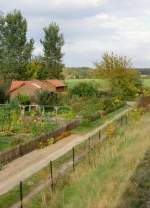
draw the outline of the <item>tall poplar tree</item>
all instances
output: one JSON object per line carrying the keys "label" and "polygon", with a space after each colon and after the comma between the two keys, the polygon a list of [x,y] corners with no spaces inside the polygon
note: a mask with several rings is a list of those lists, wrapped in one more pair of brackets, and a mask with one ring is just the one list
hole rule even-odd
{"label": "tall poplar tree", "polygon": [[32,38],[28,43],[27,38],[27,22],[25,18],[22,15],[20,11],[15,10],[5,15],[7,16],[0,16],[0,79],[19,79],[23,80],[28,79],[27,73],[26,72],[27,66],[30,61],[34,42]]}
{"label": "tall poplar tree", "polygon": [[43,44],[44,56],[44,63],[45,67],[42,73],[41,77],[44,79],[48,79],[52,78],[61,79],[62,77],[62,71],[64,64],[63,66],[62,59],[63,57],[62,48],[64,44],[64,40],[63,35],[60,31],[60,29],[58,25],[54,22],[48,25],[50,26],[44,28],[44,40],[41,40],[42,46]]}

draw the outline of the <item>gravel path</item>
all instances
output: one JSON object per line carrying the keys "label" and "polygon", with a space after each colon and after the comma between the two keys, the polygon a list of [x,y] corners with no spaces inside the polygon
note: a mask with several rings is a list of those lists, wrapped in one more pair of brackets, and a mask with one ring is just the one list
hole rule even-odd
{"label": "gravel path", "polygon": [[118,119],[129,111],[131,110],[131,108],[126,110],[125,110],[112,118],[103,125],[87,134],[83,135],[73,135],[69,136],[58,142],[43,149],[36,150],[17,159],[6,165],[4,169],[0,172],[0,195],[1,195],[7,192],[17,185],[18,185],[21,180],[23,181],[32,175],[40,170],[47,165],[51,159],[52,161],[60,157],[66,153],[78,144],[86,140],[95,133],[106,127],[109,124]]}

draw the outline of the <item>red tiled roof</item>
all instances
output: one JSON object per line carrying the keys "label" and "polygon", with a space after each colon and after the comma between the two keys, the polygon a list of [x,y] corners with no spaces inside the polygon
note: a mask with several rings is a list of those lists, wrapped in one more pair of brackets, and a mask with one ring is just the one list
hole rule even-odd
{"label": "red tiled roof", "polygon": [[11,84],[9,92],[10,90],[10,92],[14,91],[24,85],[25,83],[26,82],[22,81],[13,80]]}
{"label": "red tiled roof", "polygon": [[46,83],[49,83],[55,87],[63,87],[65,86],[63,82],[64,81],[56,80],[49,80],[41,81],[37,80],[29,81],[21,81],[13,80],[11,84],[10,90],[9,91],[10,93],[21,87],[25,85],[34,87],[38,89],[49,90],[51,89],[49,85]]}
{"label": "red tiled roof", "polygon": [[46,80],[46,81],[55,87],[64,87],[65,85],[63,81],[59,80]]}

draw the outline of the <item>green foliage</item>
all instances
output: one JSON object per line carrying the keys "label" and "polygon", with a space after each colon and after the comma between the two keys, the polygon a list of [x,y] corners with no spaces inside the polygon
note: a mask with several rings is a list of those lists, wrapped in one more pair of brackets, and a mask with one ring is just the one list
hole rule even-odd
{"label": "green foliage", "polygon": [[44,52],[44,56],[43,61],[44,59],[45,70],[41,71],[41,77],[44,79],[56,78],[58,79],[62,78],[62,72],[63,66],[62,59],[63,55],[62,51],[62,47],[64,44],[64,39],[62,33],[60,33],[60,29],[58,25],[56,23],[52,22],[49,26],[44,28],[44,40],[41,40],[41,42],[43,46]]}
{"label": "green foliage", "polygon": [[91,83],[84,82],[80,82],[82,83],[79,83],[70,89],[70,94],[71,96],[86,97],[96,96],[97,92],[97,90],[95,86]]}
{"label": "green foliage", "polygon": [[65,84],[67,85],[68,89],[70,89],[82,82],[91,83],[95,86],[98,90],[105,91],[108,89],[109,89],[109,84],[108,80],[104,79],[68,79],[70,80],[65,80]]}
{"label": "green foliage", "polygon": [[74,119],[76,116],[75,112],[71,111],[67,111],[69,112],[62,112],[58,115],[64,119],[69,120],[70,120]]}
{"label": "green foliage", "polygon": [[30,97],[26,95],[24,95],[18,94],[15,99],[15,101],[19,104],[25,105],[29,105],[30,103]]}
{"label": "green foliage", "polygon": [[112,53],[113,54],[111,54],[105,53],[102,60],[100,63],[96,63],[96,68],[95,72],[96,76],[98,76],[109,79],[111,90],[115,96],[120,96],[122,100],[126,100],[134,98],[137,96],[138,96],[142,89],[142,84],[140,75],[138,71],[132,69],[130,61],[125,57],[119,56]]}
{"label": "green foliage", "polygon": [[42,92],[38,92],[37,95],[37,103],[40,105],[44,105],[55,106],[59,104],[59,102],[60,102],[57,94],[53,92],[44,91]]}
{"label": "green foliage", "polygon": [[26,70],[27,65],[30,61],[33,48],[33,39],[31,39],[28,43],[26,35],[27,31],[27,24],[26,20],[22,15],[20,11],[14,10],[14,11],[9,13],[5,16],[0,16],[0,67],[0,71],[1,79],[28,79],[27,75]]}
{"label": "green foliage", "polygon": [[33,137],[40,136],[38,135],[49,133],[49,132],[54,130],[55,127],[56,129],[56,125],[52,123],[48,122],[50,121],[38,120],[34,119],[32,123],[31,124],[31,133]]}
{"label": "green foliage", "polygon": [[8,81],[4,81],[6,82],[1,82],[0,85],[0,104],[2,104],[6,102],[6,100],[7,102],[9,98],[8,91],[10,86],[10,82]]}
{"label": "green foliage", "polygon": [[27,72],[27,76],[30,80],[39,79],[40,79],[40,74],[41,74],[44,67],[42,63],[38,60],[37,59],[33,59],[27,66],[27,70],[26,74]]}
{"label": "green foliage", "polygon": [[103,98],[102,98],[101,102],[103,103],[103,110],[107,113],[108,113],[112,112],[125,105],[125,103],[122,99],[118,97],[107,96]]}
{"label": "green foliage", "polygon": [[94,98],[90,98],[88,99],[82,100],[81,105],[82,103],[82,110],[80,111],[80,115],[84,117],[84,118],[88,118],[88,117],[96,115],[96,114],[101,112],[103,109],[103,104],[99,98],[93,97]]}

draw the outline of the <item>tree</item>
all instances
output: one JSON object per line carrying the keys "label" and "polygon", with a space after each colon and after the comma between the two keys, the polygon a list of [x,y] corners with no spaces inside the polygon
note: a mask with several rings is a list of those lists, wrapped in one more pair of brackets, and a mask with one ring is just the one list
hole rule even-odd
{"label": "tree", "polygon": [[117,96],[124,100],[129,99],[135,97],[140,93],[142,86],[141,78],[139,72],[133,69],[132,68],[131,61],[125,57],[119,56],[112,53],[111,54],[105,53],[103,57],[102,56],[102,60],[100,63],[96,63],[96,69],[95,71],[97,76],[102,77],[109,80],[111,91],[113,95],[113,96]]}
{"label": "tree", "polygon": [[43,44],[44,54],[44,59],[45,69],[46,70],[42,71],[42,78],[45,79],[55,78],[58,79],[62,78],[62,71],[64,64],[63,66],[62,59],[63,57],[62,48],[64,44],[64,39],[62,33],[60,33],[60,29],[58,25],[55,23],[51,23],[49,26],[44,28],[44,40],[41,40],[42,46]]}
{"label": "tree", "polygon": [[27,31],[27,24],[26,20],[22,15],[20,11],[14,10],[15,11],[9,13],[5,16],[0,16],[0,73],[1,79],[23,79],[21,80],[28,79],[28,77],[26,72],[26,68],[31,59],[31,56],[34,42],[32,38],[28,43],[26,35]]}
{"label": "tree", "polygon": [[35,58],[30,61],[32,62],[27,65],[27,73],[26,71],[28,79],[32,80],[35,79],[41,79],[42,73],[44,67],[42,63],[38,61],[40,60],[37,59]]}

